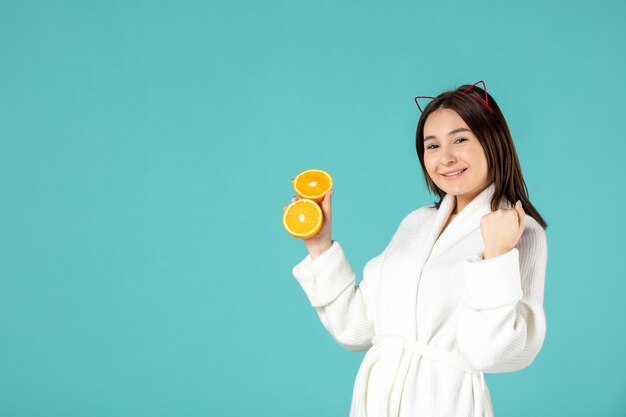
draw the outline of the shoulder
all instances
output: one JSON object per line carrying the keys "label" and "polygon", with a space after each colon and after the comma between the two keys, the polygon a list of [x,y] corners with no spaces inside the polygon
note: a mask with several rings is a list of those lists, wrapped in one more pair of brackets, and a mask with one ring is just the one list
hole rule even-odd
{"label": "shoulder", "polygon": [[525,251],[547,253],[547,237],[544,229],[534,218],[526,214],[524,220],[524,229],[517,245],[518,249]]}
{"label": "shoulder", "polygon": [[428,224],[428,220],[434,217],[437,211],[434,207],[434,205],[430,205],[428,206],[424,206],[413,210],[404,216],[398,227],[398,230],[409,229],[414,232],[417,231],[425,225]]}
{"label": "shoulder", "polygon": [[535,240],[539,239],[545,241],[546,239],[546,234],[544,228],[532,217],[527,214],[524,217],[524,230],[522,236],[530,239]]}

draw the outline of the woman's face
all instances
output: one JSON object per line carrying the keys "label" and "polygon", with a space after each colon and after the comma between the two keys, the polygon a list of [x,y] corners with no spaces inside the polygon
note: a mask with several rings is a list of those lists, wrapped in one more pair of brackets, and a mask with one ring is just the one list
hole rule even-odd
{"label": "woman's face", "polygon": [[[437,186],[448,194],[457,196],[457,207],[463,207],[490,184],[487,160],[481,144],[463,120],[453,109],[439,109],[429,115],[424,126],[424,162],[428,173],[431,179]],[[448,177],[442,175],[453,171],[466,170],[459,175]]]}

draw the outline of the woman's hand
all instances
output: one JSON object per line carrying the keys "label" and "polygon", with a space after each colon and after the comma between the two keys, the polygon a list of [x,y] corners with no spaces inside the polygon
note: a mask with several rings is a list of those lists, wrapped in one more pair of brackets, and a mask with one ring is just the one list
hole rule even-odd
{"label": "woman's hand", "polygon": [[513,249],[522,235],[524,228],[524,219],[525,213],[519,200],[512,209],[499,209],[483,216],[480,223],[483,240],[485,245],[484,258],[485,259],[501,255]]}
{"label": "woman's hand", "polygon": [[[315,259],[332,246],[331,234],[332,224],[332,194],[333,190],[331,189],[324,197],[323,201],[319,204],[323,214],[323,223],[321,229],[313,236],[307,239],[303,239],[306,247],[312,259]],[[298,200],[298,196],[294,196],[290,202],[294,202]],[[283,210],[286,210],[287,205],[285,205]],[[292,179],[292,185],[294,180]]]}

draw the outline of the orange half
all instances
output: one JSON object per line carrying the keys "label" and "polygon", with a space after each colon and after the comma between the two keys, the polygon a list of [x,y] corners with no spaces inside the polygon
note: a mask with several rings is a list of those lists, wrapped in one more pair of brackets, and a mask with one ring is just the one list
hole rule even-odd
{"label": "orange half", "polygon": [[294,179],[293,184],[295,192],[300,198],[313,200],[317,203],[321,203],[324,198],[325,194],[329,192],[333,187],[333,178],[326,172],[319,169],[309,169],[298,174]]}
{"label": "orange half", "polygon": [[292,236],[303,239],[309,238],[318,233],[322,226],[323,220],[323,212],[317,203],[308,199],[300,199],[288,205],[283,214],[283,224],[285,228]]}

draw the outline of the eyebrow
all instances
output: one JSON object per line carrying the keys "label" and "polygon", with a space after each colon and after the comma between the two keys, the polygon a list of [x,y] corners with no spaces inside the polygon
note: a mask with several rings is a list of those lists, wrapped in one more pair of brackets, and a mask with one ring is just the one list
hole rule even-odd
{"label": "eyebrow", "polygon": [[[472,132],[468,129],[463,127],[459,128],[458,128],[448,133],[448,135],[452,135],[463,131]],[[424,138],[424,142],[428,141],[428,140],[436,138],[436,137],[437,136],[431,135]]]}

